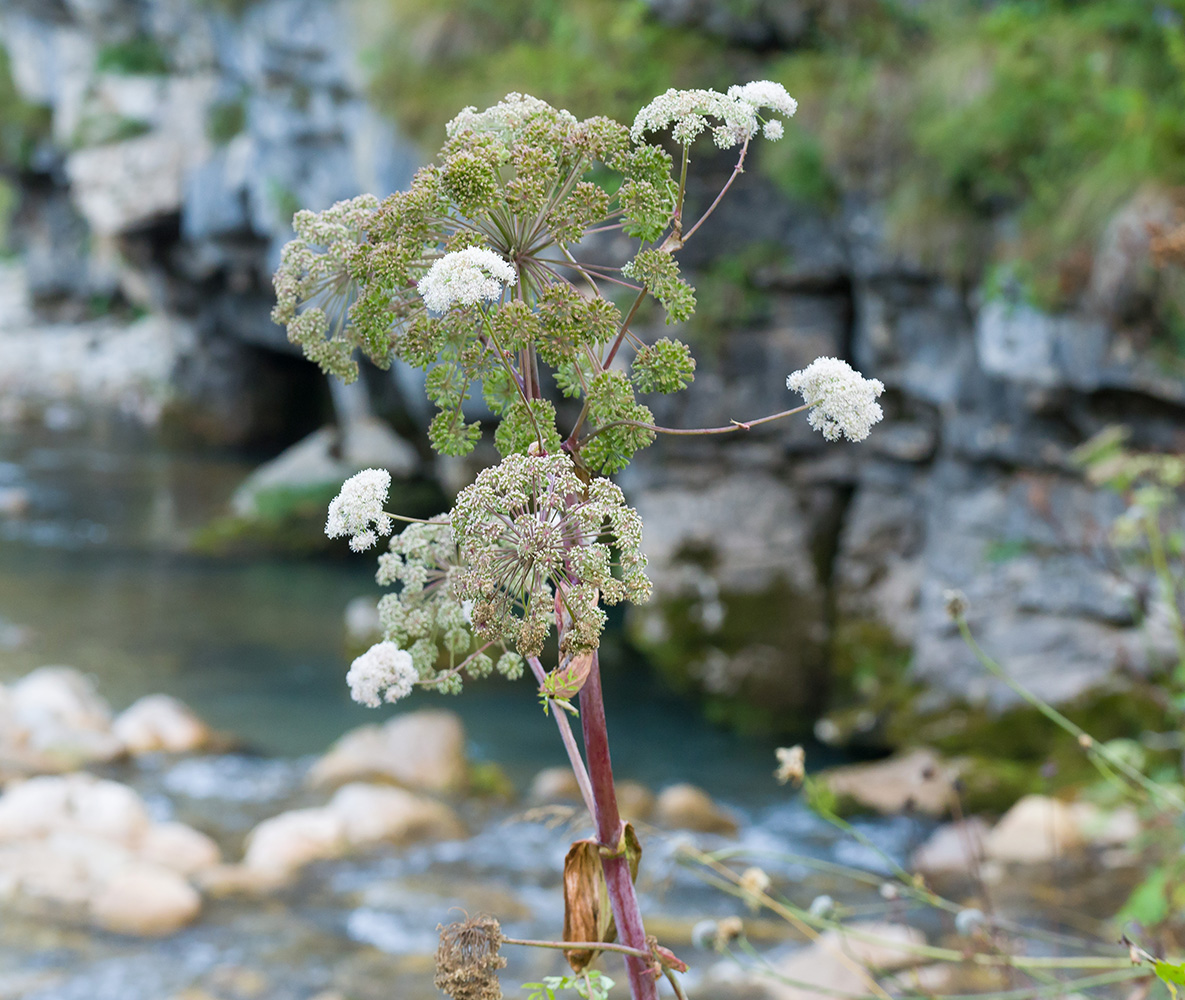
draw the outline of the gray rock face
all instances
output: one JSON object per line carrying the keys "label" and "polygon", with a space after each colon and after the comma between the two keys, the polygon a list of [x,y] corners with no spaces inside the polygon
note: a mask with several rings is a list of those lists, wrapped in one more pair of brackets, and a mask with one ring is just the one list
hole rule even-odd
{"label": "gray rock face", "polygon": [[[1185,417],[1185,379],[1144,350],[1153,280],[1148,257],[1148,229],[1172,220],[1172,201],[1162,192],[1144,191],[1118,212],[1099,243],[1082,303],[1063,316],[952,284],[892,241],[877,183],[895,137],[870,134],[866,177],[847,177],[835,211],[788,202],[756,169],[748,171],[680,259],[693,280],[716,259],[761,245],[771,252],[752,266],[749,291],[762,298],[761,320],[728,317],[697,347],[697,380],[684,395],[648,401],[663,426],[724,426],[795,406],[784,379],[819,356],[842,357],[885,384],[885,419],[862,444],[827,444],[800,418],[712,438],[664,440],[643,454],[621,482],[645,517],[656,599],[632,617],[633,634],[676,682],[705,694],[731,718],[756,705],[772,720],[800,722],[823,705],[830,669],[844,648],[863,643],[863,660],[904,657],[934,706],[969,700],[1000,709],[1013,697],[981,669],[945,618],[942,594],[950,586],[968,592],[976,635],[1013,675],[1057,702],[1164,662],[1164,614],[1146,577],[1121,574],[1104,541],[1119,501],[1077,478],[1071,450],[1108,422],[1132,422],[1138,447],[1179,448]],[[283,333],[270,322],[270,277],[296,207],[319,209],[365,190],[381,195],[406,186],[420,156],[365,100],[349,7],[326,0],[256,0],[237,18],[197,0],[0,0],[0,28],[20,93],[52,109],[54,148],[41,157],[37,193],[25,200],[19,224],[33,304],[119,295],[159,316],[127,331],[96,326],[26,337],[34,322],[8,271],[0,274],[0,297],[12,307],[0,327],[4,373],[34,371],[45,384],[69,376],[102,396],[122,391],[129,373],[153,387],[132,409],[158,412],[156,385],[172,379],[224,443],[250,439],[249,428],[285,412],[282,382],[308,411],[309,382],[294,383]],[[656,17],[757,48],[796,45],[818,17],[843,17],[818,2],[649,0]],[[98,56],[132,39],[149,39],[168,60],[167,75],[119,74],[95,69]],[[419,375],[396,369],[409,409],[423,394]],[[706,205],[715,192],[712,176],[688,187],[689,205]],[[65,345],[86,362],[64,366],[54,344]],[[151,360],[140,377],[122,359],[126,353]],[[729,169],[705,155],[708,172]]]}
{"label": "gray rock face", "polygon": [[[420,157],[363,99],[364,81],[356,60],[357,32],[345,7],[322,0],[260,0],[236,19],[215,5],[183,0],[77,0],[40,4],[0,0],[0,36],[10,54],[14,81],[24,98],[51,108],[54,145],[63,152],[64,171],[52,162],[40,196],[29,201],[22,219],[30,288],[38,302],[84,302],[118,293],[139,308],[187,314],[204,336],[203,360],[179,372],[180,395],[201,411],[208,382],[234,382],[233,374],[211,374],[221,357],[238,364],[243,351],[218,345],[229,340],[286,349],[283,333],[270,323],[271,278],[296,208],[320,209],[366,190],[382,195],[407,185]],[[166,75],[99,71],[100,57],[131,41],[157,48],[170,67]],[[218,432],[218,440],[252,437],[248,425],[239,433]],[[185,382],[185,371],[202,372],[200,381]]]}

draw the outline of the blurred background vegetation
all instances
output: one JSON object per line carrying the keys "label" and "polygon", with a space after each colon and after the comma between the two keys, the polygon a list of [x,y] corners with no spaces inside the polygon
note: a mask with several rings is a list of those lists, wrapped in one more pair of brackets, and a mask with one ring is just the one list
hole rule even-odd
{"label": "blurred background vegetation", "polygon": [[[780,144],[759,150],[760,168],[790,197],[827,206],[842,191],[860,191],[887,200],[891,240],[928,267],[965,282],[987,275],[989,286],[1007,281],[1043,307],[1065,307],[1082,292],[1102,229],[1116,209],[1148,185],[1175,191],[1185,180],[1185,5],[1178,0],[965,0],[843,0],[806,4],[790,38],[777,35],[776,4],[739,0],[713,6],[734,12],[736,24],[771,22],[768,38],[756,33],[744,46],[705,25],[664,24],[652,15],[665,5],[613,0],[387,0],[376,21],[385,34],[372,53],[377,101],[430,149],[459,105],[487,106],[511,90],[530,92],[581,116],[605,112],[627,122],[639,106],[666,87],[724,87],[738,79],[767,78],[782,83],[800,102],[798,121]],[[1185,337],[1180,292],[1167,289],[1156,306],[1169,334]]]}

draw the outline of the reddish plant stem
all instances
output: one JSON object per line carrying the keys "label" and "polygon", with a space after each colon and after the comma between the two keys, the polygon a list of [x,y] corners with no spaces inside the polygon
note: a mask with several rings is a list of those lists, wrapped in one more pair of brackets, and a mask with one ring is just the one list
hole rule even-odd
{"label": "reddish plant stem", "polygon": [[[603,849],[615,853],[622,844],[623,828],[615,793],[601,685],[598,655],[594,653],[592,667],[579,696],[585,753],[596,809],[594,818],[598,841]],[[603,857],[603,868],[620,941],[633,949],[647,951],[648,945],[627,857],[622,853]],[[631,954],[624,957],[633,1000],[657,1000],[657,986],[648,961]]]}

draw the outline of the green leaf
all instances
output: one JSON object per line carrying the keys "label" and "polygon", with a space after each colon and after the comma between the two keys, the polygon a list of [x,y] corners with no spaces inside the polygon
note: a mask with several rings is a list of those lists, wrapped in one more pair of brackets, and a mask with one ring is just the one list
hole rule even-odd
{"label": "green leaf", "polygon": [[1128,899],[1114,919],[1121,925],[1134,921],[1146,926],[1154,926],[1159,924],[1168,916],[1169,904],[1167,889],[1168,885],[1168,872],[1166,868],[1160,867],[1153,870],[1132,892]]}
{"label": "green leaf", "polygon": [[1177,986],[1185,986],[1185,964],[1174,964],[1161,960],[1157,960],[1153,967],[1156,974],[1167,987],[1174,1000],[1177,996]]}

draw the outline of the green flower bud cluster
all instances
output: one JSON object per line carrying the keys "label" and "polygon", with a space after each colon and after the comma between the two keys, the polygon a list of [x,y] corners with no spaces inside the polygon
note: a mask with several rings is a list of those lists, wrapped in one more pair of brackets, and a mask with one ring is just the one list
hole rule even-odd
{"label": "green flower bud cluster", "polygon": [[641,250],[622,270],[624,276],[634,278],[646,286],[663,307],[667,314],[666,323],[680,322],[690,317],[694,312],[696,303],[694,295],[695,289],[680,277],[679,265],[671,254],[655,249]]}
{"label": "green flower bud cluster", "polygon": [[559,612],[566,622],[560,648],[564,655],[596,649],[606,619],[600,603],[643,602],[649,598],[651,586],[645,574],[645,558],[641,552],[641,521],[636,511],[626,505],[619,487],[600,476],[587,482],[568,455],[533,456],[512,454],[484,472],[458,496],[451,518],[461,564],[454,577],[456,596],[474,601],[472,623],[480,640],[513,642],[524,656],[538,656]]}
{"label": "green flower bud cluster", "polygon": [[[438,410],[428,432],[433,447],[443,454],[466,455],[481,437],[481,426],[465,419],[463,408],[475,383],[500,423],[494,442],[502,455],[559,451],[562,437],[540,379],[552,374],[561,393],[587,401],[576,429],[589,432],[589,448],[573,437],[566,446],[580,465],[596,472],[617,472],[654,434],[630,424],[650,422],[650,411],[636,400],[635,392],[672,391],[689,383],[695,371],[685,347],[667,339],[649,348],[628,331],[628,322],[599,284],[612,269],[581,266],[569,249],[595,227],[616,226],[645,241],[660,239],[678,213],[679,186],[672,177],[673,159],[663,148],[630,137],[627,127],[604,117],[582,121],[531,96],[514,94],[483,112],[467,107],[449,124],[438,162],[419,171],[409,189],[382,200],[360,197],[320,213],[300,212],[294,221],[297,236],[285,250],[275,281],[278,302],[273,317],[321,368],[351,382],[357,375],[356,350],[384,368],[395,358],[428,371],[427,394]],[[694,309],[694,295],[667,249],[644,249],[621,272],[661,301],[671,322],[686,318]],[[509,269],[500,292],[452,299],[436,277],[457,252],[478,248]],[[611,361],[625,362],[637,350],[634,375],[606,371]],[[617,350],[627,335],[631,350]]]}
{"label": "green flower bud cluster", "polygon": [[[399,585],[401,589],[384,595],[378,606],[384,639],[408,651],[421,683],[433,686],[445,693],[460,693],[463,672],[474,679],[496,672],[512,680],[521,676],[525,662],[518,653],[506,650],[502,642],[476,644],[469,613],[469,604],[458,594],[457,583],[459,573],[457,548],[447,516],[411,525],[390,540],[389,551],[380,556],[376,581],[383,586]],[[501,653],[496,660],[487,650],[493,644]]]}

